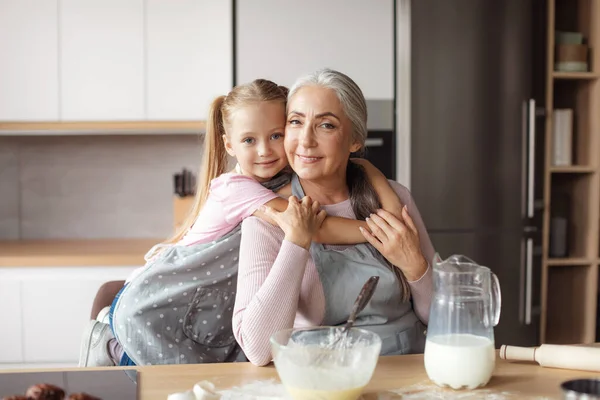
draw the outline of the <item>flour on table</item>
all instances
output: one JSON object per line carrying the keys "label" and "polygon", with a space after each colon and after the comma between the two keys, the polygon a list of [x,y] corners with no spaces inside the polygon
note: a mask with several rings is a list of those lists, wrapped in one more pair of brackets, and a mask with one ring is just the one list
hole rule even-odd
{"label": "flour on table", "polygon": [[291,399],[282,384],[274,380],[268,380],[266,381],[257,381],[246,384],[242,386],[219,391],[221,395],[221,400],[286,400]]}
{"label": "flour on table", "polygon": [[[422,399],[435,400],[439,399],[450,400],[467,400],[471,399],[492,400],[519,399],[530,400],[550,400],[546,397],[536,396],[525,396],[519,393],[503,391],[498,391],[490,389],[464,390],[457,390],[442,388],[429,381],[420,383],[399,389],[392,390],[391,392],[400,395],[400,399],[420,400]],[[385,395],[380,395],[378,400],[386,400]]]}
{"label": "flour on table", "polygon": [[[425,381],[420,383],[398,389],[391,390],[377,394],[367,394],[362,396],[360,400],[395,400],[399,399],[412,400],[469,400],[473,399],[484,400],[509,400],[513,399],[532,400],[550,400],[549,398],[538,396],[524,396],[518,393],[505,391],[498,391],[490,389],[464,390],[456,390],[441,388],[429,381]],[[217,391],[221,396],[221,400],[291,400],[284,387],[279,381],[273,380],[254,381],[241,386]]]}

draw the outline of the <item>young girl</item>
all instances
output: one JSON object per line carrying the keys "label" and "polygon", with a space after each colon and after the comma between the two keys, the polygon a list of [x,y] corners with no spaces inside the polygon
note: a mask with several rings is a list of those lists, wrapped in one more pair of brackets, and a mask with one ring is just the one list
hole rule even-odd
{"label": "young girl", "polygon": [[[145,266],[134,272],[113,303],[109,317],[114,338],[105,324],[92,320],[84,337],[80,366],[96,365],[205,362],[238,360],[243,354],[233,339],[231,328],[231,311],[234,299],[239,245],[239,225],[245,217],[255,215],[275,224],[260,208],[266,206],[283,212],[290,204],[271,189],[281,189],[279,193],[289,196],[289,172],[283,142],[286,114],[287,89],[267,80],[261,79],[236,87],[226,96],[220,96],[213,101],[207,123],[200,179],[195,202],[185,223],[175,235],[149,252],[151,256]],[[333,244],[364,243],[365,239],[358,228],[367,228],[366,222],[336,217],[327,217],[316,202],[311,205],[322,226],[313,239],[317,242]],[[355,160],[364,166],[381,200],[383,208],[400,216],[401,205],[384,175],[366,161]],[[227,172],[227,154],[236,159],[237,165]]]}

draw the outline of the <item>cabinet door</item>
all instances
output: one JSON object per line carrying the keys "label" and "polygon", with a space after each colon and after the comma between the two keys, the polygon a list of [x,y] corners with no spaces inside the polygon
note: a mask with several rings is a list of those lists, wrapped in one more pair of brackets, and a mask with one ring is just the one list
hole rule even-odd
{"label": "cabinet door", "polygon": [[175,2],[160,0],[146,0],[147,48],[147,94],[148,120],[206,120],[209,105],[216,96],[226,94],[231,89],[233,77],[232,22],[232,9],[231,0],[179,0]]}
{"label": "cabinet door", "polygon": [[346,74],[356,81],[367,99],[393,99],[393,59],[394,53],[393,0],[304,0],[300,3],[280,0],[238,0],[236,9],[237,19],[236,29],[237,49],[237,82],[241,83],[261,77],[270,79],[281,85],[290,85],[300,76],[326,66]]}
{"label": "cabinet door", "polygon": [[0,363],[23,363],[23,329],[21,315],[22,304],[21,301],[21,281],[2,275],[2,279],[0,279],[0,318],[2,329],[0,329]]}
{"label": "cabinet door", "polygon": [[57,59],[58,49],[57,0],[0,0],[0,51],[1,57],[0,90],[0,120],[9,121],[57,121],[59,116],[58,99],[58,63]]}
{"label": "cabinet door", "polygon": [[62,110],[62,119],[67,121],[94,120],[141,120],[145,118],[144,105],[144,10],[143,0],[106,0],[100,1],[60,0],[60,67],[61,81],[60,94]]}
{"label": "cabinet door", "polygon": [[125,279],[135,267],[81,267],[51,268],[32,268],[21,276],[23,288],[22,295],[23,303],[22,307],[24,332],[24,358],[26,363],[69,363],[76,364],[78,360],[82,335],[90,316],[93,300],[100,286],[107,281]]}

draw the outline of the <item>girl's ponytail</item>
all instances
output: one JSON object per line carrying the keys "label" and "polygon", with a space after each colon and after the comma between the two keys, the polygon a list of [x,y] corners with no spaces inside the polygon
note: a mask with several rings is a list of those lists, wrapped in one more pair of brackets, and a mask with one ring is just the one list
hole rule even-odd
{"label": "girl's ponytail", "polygon": [[173,244],[182,239],[195,222],[208,196],[212,179],[213,179],[224,173],[227,166],[227,155],[222,137],[225,133],[223,122],[223,116],[222,107],[226,96],[218,96],[212,103],[207,120],[206,133],[204,136],[203,153],[200,170],[198,176],[196,193],[193,205],[187,217],[181,226],[173,236],[163,243],[168,244]]}

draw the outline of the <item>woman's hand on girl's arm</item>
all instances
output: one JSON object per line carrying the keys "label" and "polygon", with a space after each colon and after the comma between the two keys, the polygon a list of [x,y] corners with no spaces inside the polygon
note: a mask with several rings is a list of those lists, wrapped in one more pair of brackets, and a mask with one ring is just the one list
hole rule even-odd
{"label": "woman's hand on girl's arm", "polygon": [[350,161],[362,166],[365,170],[368,178],[371,184],[375,190],[380,200],[382,208],[392,214],[397,218],[402,219],[402,211],[403,205],[394,189],[390,185],[388,180],[383,173],[367,160],[363,159],[354,158]]}
{"label": "woman's hand on girl's arm", "polygon": [[371,233],[364,229],[360,229],[367,241],[373,245],[391,264],[401,269],[408,281],[415,281],[422,277],[427,270],[428,264],[421,251],[420,244],[419,233],[405,206],[402,210],[402,214],[403,222],[390,213],[380,209],[377,214],[373,214],[367,220]]}

